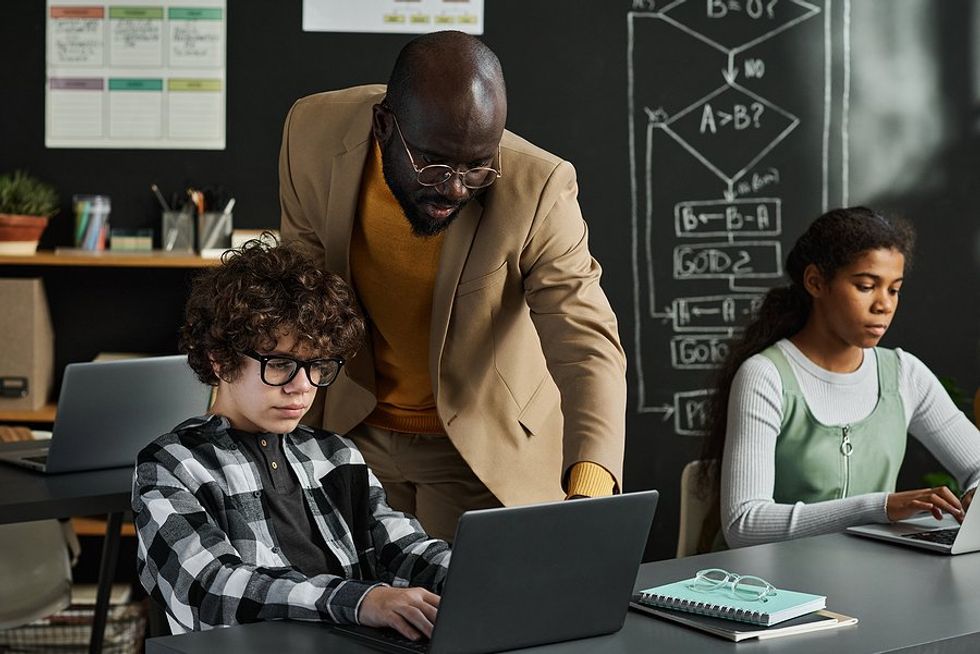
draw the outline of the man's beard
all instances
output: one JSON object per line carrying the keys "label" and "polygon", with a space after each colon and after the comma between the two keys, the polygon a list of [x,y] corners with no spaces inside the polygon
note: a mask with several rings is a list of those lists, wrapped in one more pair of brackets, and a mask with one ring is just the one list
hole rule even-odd
{"label": "man's beard", "polygon": [[450,225],[459,215],[460,207],[444,219],[440,220],[435,219],[425,213],[407,192],[398,185],[390,174],[384,153],[382,153],[382,169],[384,178],[389,188],[399,204],[406,218],[410,224],[413,234],[419,237],[429,237],[434,236],[447,229]]}

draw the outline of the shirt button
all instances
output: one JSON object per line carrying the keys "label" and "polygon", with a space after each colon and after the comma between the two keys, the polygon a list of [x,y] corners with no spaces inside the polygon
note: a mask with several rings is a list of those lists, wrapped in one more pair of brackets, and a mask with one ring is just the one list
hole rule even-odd
{"label": "shirt button", "polygon": [[260,445],[263,447],[267,447],[267,443],[266,439],[261,439],[260,441]]}
{"label": "shirt button", "polygon": [[258,498],[262,495],[261,494],[259,491],[255,491],[251,494],[253,494],[253,497]]}
{"label": "shirt button", "polygon": [[277,462],[273,461],[271,464],[271,468],[274,470],[278,470],[278,466]]}
{"label": "shirt button", "polygon": [[281,551],[280,550],[277,546],[275,546],[271,548],[271,551],[276,554],[277,554]]}

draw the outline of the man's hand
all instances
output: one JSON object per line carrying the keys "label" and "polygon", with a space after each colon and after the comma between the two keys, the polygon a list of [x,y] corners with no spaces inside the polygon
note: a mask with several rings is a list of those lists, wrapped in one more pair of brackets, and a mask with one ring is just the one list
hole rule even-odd
{"label": "man's hand", "polygon": [[373,627],[387,627],[395,629],[403,636],[412,640],[417,640],[421,637],[431,638],[440,600],[438,595],[419,587],[405,588],[394,588],[386,586],[377,586],[369,591],[363,598],[359,611],[359,622],[363,625]]}
{"label": "man's hand", "polygon": [[964,514],[964,509],[959,499],[945,485],[940,487],[920,489],[888,494],[886,502],[886,511],[889,521],[896,521],[906,519],[921,511],[930,511],[937,520],[941,520],[944,512],[952,515],[958,522],[962,522]]}

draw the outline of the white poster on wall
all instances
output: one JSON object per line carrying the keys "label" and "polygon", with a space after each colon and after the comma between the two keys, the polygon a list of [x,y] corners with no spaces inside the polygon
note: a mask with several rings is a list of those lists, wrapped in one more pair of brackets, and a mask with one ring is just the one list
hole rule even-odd
{"label": "white poster on wall", "polygon": [[226,0],[125,0],[124,4],[99,3],[88,0],[47,0],[45,119],[45,145],[50,148],[189,149],[220,150],[225,148],[226,78]]}
{"label": "white poster on wall", "polygon": [[477,35],[483,33],[484,0],[368,0],[367,0],[303,0],[303,31],[390,33],[425,33],[443,30],[456,30]]}

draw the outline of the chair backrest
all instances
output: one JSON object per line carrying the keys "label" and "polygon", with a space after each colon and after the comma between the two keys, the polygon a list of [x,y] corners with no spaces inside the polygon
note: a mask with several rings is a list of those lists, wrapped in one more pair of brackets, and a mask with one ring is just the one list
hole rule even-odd
{"label": "chair backrest", "polygon": [[697,549],[701,533],[703,523],[710,507],[710,498],[699,495],[698,488],[698,482],[701,468],[706,462],[702,460],[695,460],[687,464],[683,469],[680,482],[680,519],[676,557],[680,558],[697,553]]}
{"label": "chair backrest", "polygon": [[57,520],[44,520],[32,522],[0,525],[0,596],[0,630],[16,627],[49,615],[68,606],[71,596],[71,571],[68,546],[63,525]]}

